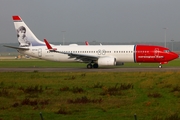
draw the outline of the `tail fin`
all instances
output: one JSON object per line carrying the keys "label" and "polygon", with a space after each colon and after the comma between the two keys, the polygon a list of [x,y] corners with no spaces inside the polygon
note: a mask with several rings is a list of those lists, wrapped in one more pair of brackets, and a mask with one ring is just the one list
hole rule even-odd
{"label": "tail fin", "polygon": [[45,45],[44,42],[41,41],[37,39],[37,38],[28,27],[20,17],[21,16],[12,16],[12,18],[14,22],[15,29],[17,33],[17,37],[19,42],[20,47],[36,46],[43,46]]}

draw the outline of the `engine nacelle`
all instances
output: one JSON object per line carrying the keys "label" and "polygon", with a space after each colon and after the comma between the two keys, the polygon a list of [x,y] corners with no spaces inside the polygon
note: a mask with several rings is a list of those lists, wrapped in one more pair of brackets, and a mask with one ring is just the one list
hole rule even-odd
{"label": "engine nacelle", "polygon": [[112,66],[116,65],[116,58],[110,57],[101,57],[103,58],[99,58],[97,62],[99,66]]}

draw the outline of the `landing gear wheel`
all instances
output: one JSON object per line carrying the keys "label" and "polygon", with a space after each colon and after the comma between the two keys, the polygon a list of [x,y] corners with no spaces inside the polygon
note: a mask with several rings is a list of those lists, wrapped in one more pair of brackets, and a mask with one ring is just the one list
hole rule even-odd
{"label": "landing gear wheel", "polygon": [[94,63],[93,66],[93,68],[98,68],[98,64],[96,63]]}
{"label": "landing gear wheel", "polygon": [[87,68],[90,69],[92,68],[92,64],[87,64]]}
{"label": "landing gear wheel", "polygon": [[162,65],[159,65],[159,68],[162,68]]}

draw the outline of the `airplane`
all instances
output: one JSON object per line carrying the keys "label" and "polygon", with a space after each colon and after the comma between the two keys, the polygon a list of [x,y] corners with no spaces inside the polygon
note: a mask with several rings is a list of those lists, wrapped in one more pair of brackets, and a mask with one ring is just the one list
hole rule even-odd
{"label": "airplane", "polygon": [[162,64],[165,64],[179,57],[178,54],[175,53],[169,50],[168,48],[160,46],[152,45],[98,45],[79,45],[75,44],[71,45],[55,45],[51,44],[45,39],[44,38],[44,42],[39,40],[33,33],[21,18],[22,17],[15,15],[17,16],[12,16],[12,18],[14,22],[15,29],[17,33],[17,37],[19,42],[19,46],[18,47],[14,46],[10,46],[4,45],[6,47],[12,48],[17,50],[19,53],[37,58],[46,60],[62,62],[80,62],[87,63],[87,68],[89,69],[94,68],[98,68],[102,66],[116,66],[126,62],[141,63],[159,63],[159,68],[162,68]]}

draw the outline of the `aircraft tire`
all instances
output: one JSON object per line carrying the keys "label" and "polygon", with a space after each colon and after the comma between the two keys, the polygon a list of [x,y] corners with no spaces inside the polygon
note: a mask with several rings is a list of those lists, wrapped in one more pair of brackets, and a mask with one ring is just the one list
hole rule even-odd
{"label": "aircraft tire", "polygon": [[160,68],[162,68],[162,65],[157,66]]}
{"label": "aircraft tire", "polygon": [[93,66],[93,68],[98,68],[98,64],[96,63],[94,63]]}
{"label": "aircraft tire", "polygon": [[87,68],[90,69],[93,67],[92,64],[87,64]]}

